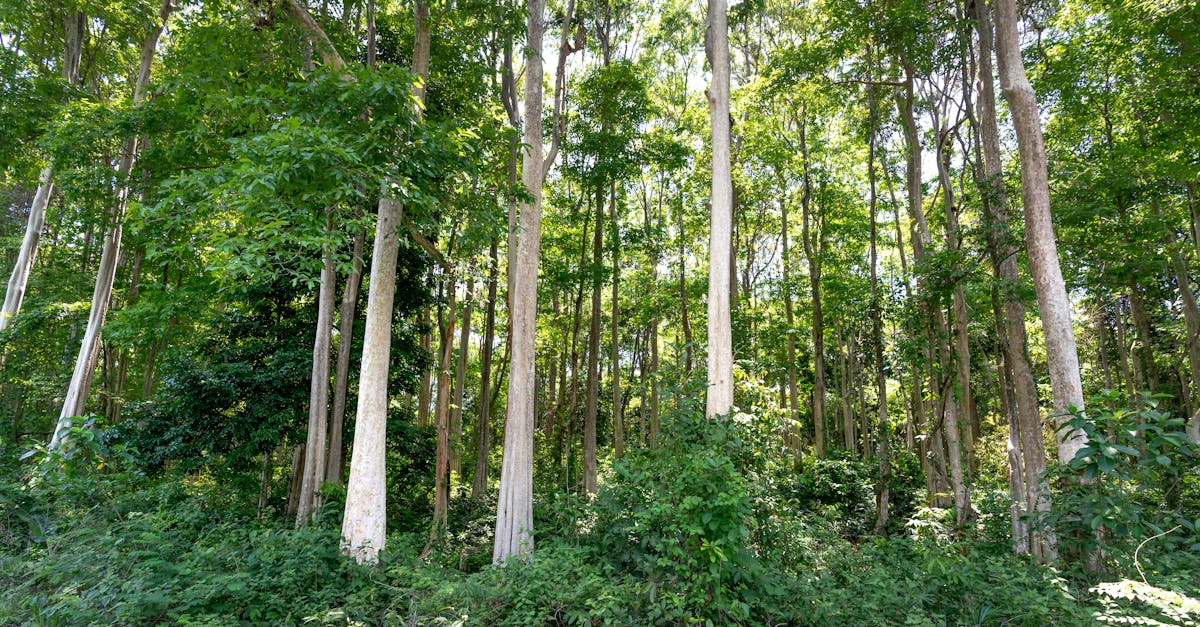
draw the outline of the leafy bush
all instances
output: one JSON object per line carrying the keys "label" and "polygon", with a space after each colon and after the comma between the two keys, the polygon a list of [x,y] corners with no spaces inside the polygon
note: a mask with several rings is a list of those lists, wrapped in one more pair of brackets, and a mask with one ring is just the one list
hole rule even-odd
{"label": "leafy bush", "polygon": [[1075,411],[1061,428],[1077,430],[1087,436],[1087,443],[1069,463],[1050,467],[1051,483],[1059,487],[1051,511],[1043,522],[1057,531],[1061,552],[1070,563],[1083,564],[1086,556],[1102,556],[1126,573],[1132,574],[1134,554],[1142,542],[1155,538],[1151,551],[1170,550],[1200,551],[1200,512],[1182,510],[1181,493],[1187,477],[1197,472],[1198,449],[1186,436],[1184,419],[1159,410],[1156,398],[1146,395],[1138,409],[1109,409],[1111,398],[1094,398],[1087,411]]}
{"label": "leafy bush", "polygon": [[746,428],[736,418],[707,419],[701,411],[675,413],[664,418],[658,448],[637,449],[614,465],[615,480],[603,488],[598,496],[595,542],[620,572],[642,579],[651,614],[644,618],[652,622],[677,622],[689,617],[703,617],[718,622],[740,622],[750,620],[753,606],[764,585],[764,571],[750,547],[752,496],[737,461],[746,456]]}

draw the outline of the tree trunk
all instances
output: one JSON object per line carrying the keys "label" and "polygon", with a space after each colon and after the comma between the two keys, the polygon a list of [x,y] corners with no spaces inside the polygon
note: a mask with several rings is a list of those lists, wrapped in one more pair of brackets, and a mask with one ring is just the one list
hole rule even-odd
{"label": "tree trunk", "polygon": [[543,34],[544,0],[528,0],[527,23],[528,33],[525,78],[525,106],[524,143],[528,148],[523,161],[523,183],[531,200],[521,206],[519,243],[514,270],[512,301],[511,372],[509,379],[508,408],[497,514],[493,564],[503,566],[509,557],[533,550],[532,479],[533,433],[535,414],[535,347],[537,280],[541,233],[542,143],[541,109],[543,72],[541,56]]}
{"label": "tree trunk", "polygon": [[[969,416],[971,401],[969,339],[967,333],[968,320],[964,294],[960,280],[954,278],[952,298],[953,337],[946,340],[952,342],[952,350],[948,349],[946,356],[951,358],[954,364],[957,385],[947,392],[954,397],[954,403],[947,399],[944,429],[948,450],[948,461],[951,465],[950,474],[955,500],[957,522],[961,529],[973,517],[968,486],[963,473],[962,453],[964,446],[961,433],[963,419]],[[946,213],[945,230],[947,245],[953,253],[958,251],[958,237],[957,212],[950,173],[949,135],[943,128],[939,133],[937,149],[937,164]],[[950,327],[942,321],[940,305],[938,309],[939,335]]]}
{"label": "tree trunk", "polygon": [[603,222],[604,207],[601,188],[597,188],[596,193],[595,227],[593,233],[593,245],[591,275],[592,292],[587,354],[587,374],[585,404],[583,476],[585,494],[595,494],[597,486],[596,438],[598,405],[601,298],[603,260],[602,256]]}
{"label": "tree trunk", "polygon": [[621,379],[619,319],[620,246],[621,248],[620,227],[616,210],[615,187],[610,185],[610,210],[612,229],[613,270],[612,283],[611,324],[610,328],[611,342],[610,359],[612,371],[613,399],[613,432],[614,456],[619,458],[624,455],[625,441]]}
{"label": "tree trunk", "polygon": [[455,369],[455,378],[450,420],[450,472],[452,477],[458,477],[461,481],[462,471],[461,457],[462,455],[463,409],[466,375],[469,359],[470,336],[473,305],[474,276],[469,274],[465,290],[457,362]]}
{"label": "tree trunk", "polygon": [[[430,426],[430,410],[434,384],[432,372],[432,365],[422,368],[417,401],[417,410],[416,425],[421,426]],[[428,308],[423,314],[423,329],[420,335],[419,342],[422,357],[432,358],[432,324]]]}
{"label": "tree trunk", "polygon": [[809,279],[813,309],[811,337],[813,352],[814,385],[811,398],[814,434],[814,453],[818,458],[825,457],[825,448],[826,378],[824,356],[824,320],[822,307],[821,280],[822,261],[819,255],[823,250],[824,246],[815,245],[812,225],[815,221],[811,210],[812,190],[806,128],[807,118],[804,109],[799,126],[799,136],[803,165],[802,220],[802,237],[805,254],[809,268]]}
{"label": "tree trunk", "polygon": [[882,328],[882,297],[880,293],[878,273],[878,242],[876,162],[876,104],[873,86],[867,86],[869,108],[869,140],[868,163],[870,244],[871,315],[873,356],[876,368],[876,391],[878,399],[878,414],[877,451],[880,475],[876,496],[877,514],[874,530],[876,534],[884,532],[888,521],[890,493],[889,486],[891,477],[890,446],[891,431],[887,407],[888,394]]}
{"label": "tree trunk", "polygon": [[488,296],[483,340],[480,353],[480,387],[476,428],[476,464],[472,482],[472,499],[480,499],[487,492],[488,480],[489,459],[491,448],[491,428],[490,423],[491,401],[491,370],[495,333],[495,320],[498,285],[498,245],[494,239],[489,250],[490,264],[488,282]]}
{"label": "tree trunk", "polygon": [[679,244],[679,269],[678,280],[680,315],[680,322],[683,333],[685,356],[685,374],[690,375],[693,369],[693,337],[688,315],[686,280],[686,264],[684,206],[681,201],[677,215],[677,225]]}
{"label": "tree trunk", "polygon": [[708,0],[706,48],[712,69],[712,79],[708,93],[712,134],[712,179],[709,256],[707,378],[709,386],[706,403],[706,414],[710,418],[729,413],[734,401],[730,282],[732,241],[732,183],[731,172],[729,94],[730,67],[726,8],[726,0]]}
{"label": "tree trunk", "polygon": [[[305,447],[306,451],[296,522],[297,526],[305,524],[320,505],[320,499],[316,492],[326,475],[326,443],[329,391],[329,364],[335,294],[336,273],[331,243],[325,245],[318,297],[318,311],[312,358],[308,427]],[[332,210],[327,210],[326,235],[331,236],[333,229],[333,219]]]}
{"label": "tree trunk", "polygon": [[457,316],[456,307],[456,283],[454,275],[447,269],[442,278],[447,304],[439,309],[438,320],[440,353],[438,363],[437,391],[434,415],[437,442],[436,450],[432,539],[439,539],[446,530],[450,488],[450,439],[451,421],[450,408],[452,395],[451,384],[454,349],[454,327]]}
{"label": "tree trunk", "polygon": [[31,205],[26,228],[18,256],[8,283],[2,310],[0,310],[0,331],[4,330],[12,319],[19,313],[24,296],[28,280],[36,255],[40,239],[45,223],[45,213],[53,190],[52,167],[46,166],[41,171],[38,187]]}
{"label": "tree trunk", "polygon": [[[50,446],[55,449],[60,443],[60,432],[71,425],[71,418],[83,415],[100,345],[100,335],[109,307],[117,267],[120,257],[123,222],[130,191],[128,179],[139,148],[139,138],[135,136],[127,141],[118,165],[119,184],[115,206],[111,213],[93,293],[87,326]],[[132,107],[139,107],[145,96],[157,43],[173,8],[170,0],[164,0],[157,19],[141,46],[139,64],[133,91]]]}
{"label": "tree trunk", "polygon": [[325,481],[341,485],[345,477],[344,417],[345,417],[348,392],[348,384],[356,308],[360,292],[363,263],[362,255],[365,243],[366,231],[361,229],[355,236],[352,252],[352,266],[345,283],[339,315],[339,342],[335,372],[332,411],[329,432],[329,450]]}
{"label": "tree trunk", "polygon": [[[386,544],[386,430],[388,399],[387,387],[390,358],[391,329],[398,249],[398,229],[402,219],[402,208],[398,199],[392,195],[390,182],[385,180],[381,187],[369,285],[363,352],[361,363],[354,441],[341,534],[343,552],[355,558],[358,563],[375,562]],[[412,91],[419,104],[424,102],[424,78],[428,75],[430,40],[429,11],[425,0],[416,0],[414,7],[414,48],[412,70],[423,82]]]}
{"label": "tree trunk", "polygon": [[[45,224],[45,213],[53,193],[53,165],[47,165],[40,172],[38,185],[30,210],[21,246],[8,283],[0,315],[0,331],[4,330],[20,310]],[[83,49],[83,40],[86,30],[86,18],[82,13],[70,12],[64,18],[65,50],[62,71],[65,82],[72,85],[78,82]]]}
{"label": "tree trunk", "polygon": [[1011,391],[1008,448],[1010,472],[1020,483],[1010,488],[1010,493],[1021,498],[1012,523],[1017,538],[1015,544],[1019,551],[1024,545],[1035,557],[1048,558],[1055,554],[1052,532],[1034,534],[1022,517],[1049,511],[1048,487],[1042,479],[1046,463],[1036,384],[1028,355],[1025,325],[1025,307],[1016,288],[1021,284],[1017,261],[1017,249],[1010,226],[1010,216],[1004,186],[992,69],[993,34],[989,11],[977,5],[973,12],[979,37],[979,73],[982,78],[979,95],[979,134],[982,151],[985,219],[991,222],[988,232],[998,283],[1002,288],[1003,313],[998,331],[1003,353],[1004,372]]}
{"label": "tree trunk", "polygon": [[1060,428],[1056,430],[1059,461],[1066,464],[1088,443],[1081,431],[1061,428],[1069,418],[1063,415],[1072,407],[1082,409],[1084,405],[1079,364],[1069,301],[1059,263],[1050,209],[1046,156],[1036,96],[1026,76],[1018,39],[1015,0],[995,0],[996,45],[1001,87],[1009,104],[1016,132],[1021,161],[1022,196],[1026,227],[1026,244],[1044,331],[1055,413],[1060,415],[1056,420]]}

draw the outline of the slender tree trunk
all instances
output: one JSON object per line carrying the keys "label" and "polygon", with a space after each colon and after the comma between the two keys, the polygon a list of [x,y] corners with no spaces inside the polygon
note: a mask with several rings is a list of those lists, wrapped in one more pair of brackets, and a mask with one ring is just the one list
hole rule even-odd
{"label": "slender tree trunk", "polygon": [[[954,364],[957,385],[946,391],[954,400],[948,399],[943,417],[952,489],[954,493],[957,522],[961,529],[973,517],[968,486],[963,471],[962,453],[964,446],[962,435],[962,423],[969,413],[971,404],[970,371],[970,358],[968,345],[966,304],[961,282],[955,279],[952,296],[953,336],[946,339],[952,344],[952,350],[948,347],[946,354]],[[948,246],[952,252],[958,250],[957,213],[949,169],[950,165],[949,140],[948,134],[944,130],[939,132],[937,151],[937,164],[946,212],[945,233]],[[951,327],[945,323],[938,305],[939,336]]]}
{"label": "slender tree trunk", "polygon": [[457,361],[450,421],[450,476],[462,478],[462,440],[464,407],[464,395],[469,354],[471,323],[473,307],[474,277],[469,275],[466,283]]}
{"label": "slender tree trunk", "polygon": [[[8,283],[2,308],[0,312],[0,331],[4,330],[20,310],[45,224],[45,213],[53,193],[53,165],[46,165],[40,172],[38,184],[30,210],[21,246]],[[83,39],[86,33],[86,21],[83,13],[71,12],[64,17],[64,30],[65,48],[62,71],[65,82],[72,85],[79,81],[79,72],[83,48]]]}
{"label": "slender tree trunk", "polygon": [[297,514],[299,503],[300,488],[303,478],[303,469],[305,454],[304,444],[294,446],[292,450],[288,490],[285,511],[285,516],[289,518],[294,518]]}
{"label": "slender tree trunk", "polygon": [[733,405],[733,368],[730,283],[732,244],[732,212],[733,194],[731,172],[729,95],[730,67],[726,7],[726,0],[708,0],[706,48],[713,72],[708,94],[712,132],[712,183],[710,223],[707,356],[708,390],[705,414],[711,418],[728,413]]}
{"label": "slender tree trunk", "polygon": [[[417,400],[417,416],[416,421],[418,426],[427,426],[431,424],[430,415],[431,401],[433,397],[434,382],[431,365],[422,368]],[[422,357],[428,356],[432,361],[432,334],[431,329],[433,325],[430,316],[428,308],[423,314],[423,329],[420,335],[419,342]]]}
{"label": "slender tree trunk", "polygon": [[[1069,301],[1060,269],[1050,209],[1046,156],[1035,93],[1026,76],[1018,39],[1015,0],[995,0],[996,45],[1001,87],[1008,102],[1016,131],[1021,161],[1022,192],[1026,229],[1026,244],[1044,331],[1047,354],[1057,423],[1061,428],[1068,419],[1064,414],[1072,407],[1082,409],[1084,405],[1079,364]],[[1059,461],[1067,464],[1088,442],[1080,430],[1056,429]]]}
{"label": "slender tree trunk", "polygon": [[595,201],[596,205],[591,274],[591,310],[588,336],[587,375],[585,405],[583,476],[585,494],[595,494],[597,487],[597,472],[596,451],[599,375],[601,296],[603,259],[602,255],[603,235],[603,207],[602,188],[597,188]]}
{"label": "slender tree trunk", "polygon": [[[792,270],[790,263],[788,232],[788,209],[786,198],[780,197],[782,258],[783,272],[782,285],[786,330],[786,376],[785,413],[790,423],[797,420],[799,407],[798,402],[797,377],[795,364],[796,360],[796,346],[794,332],[795,325],[791,285]],[[789,433],[795,433],[797,450],[801,445],[800,430],[798,425],[788,427]]]}
{"label": "slender tree trunk", "polygon": [[5,294],[3,308],[0,312],[0,331],[4,330],[12,319],[18,314],[23,300],[28,280],[36,255],[40,239],[45,223],[45,213],[53,191],[53,176],[51,166],[46,166],[41,171],[39,182],[30,210],[23,240]]}
{"label": "slender tree trunk", "polygon": [[445,533],[449,506],[451,447],[450,438],[451,424],[451,374],[453,367],[454,343],[454,327],[457,316],[456,307],[456,283],[454,275],[448,269],[442,277],[447,304],[439,310],[438,318],[440,350],[438,365],[437,391],[434,418],[437,436],[435,471],[433,521],[431,539],[438,539]]}
{"label": "slender tree trunk", "polygon": [[493,241],[489,251],[490,263],[488,281],[488,296],[483,340],[480,353],[480,388],[476,429],[476,464],[472,482],[472,499],[480,499],[487,492],[488,480],[489,459],[491,448],[491,435],[490,416],[492,399],[490,386],[493,349],[495,338],[495,320],[498,285],[498,242]]}
{"label": "slender tree trunk", "polygon": [[[308,427],[305,448],[306,452],[296,522],[297,526],[304,525],[321,505],[317,490],[326,476],[326,443],[329,391],[329,365],[336,283],[336,273],[331,244],[325,244],[318,296],[318,311],[312,358]],[[332,210],[327,210],[326,235],[331,236],[333,229],[333,219]]]}
{"label": "slender tree trunk", "polygon": [[876,162],[876,104],[873,86],[867,86],[869,106],[869,139],[868,162],[869,197],[871,302],[872,344],[876,369],[876,391],[878,399],[878,417],[877,450],[880,475],[876,496],[877,514],[874,530],[876,534],[884,532],[889,518],[890,483],[891,477],[890,446],[891,430],[888,413],[888,393],[882,329],[882,297],[879,286],[878,269],[878,240]]}
{"label": "slender tree trunk", "polygon": [[1139,341],[1137,356],[1140,369],[1144,374],[1146,383],[1150,392],[1157,392],[1159,387],[1159,379],[1156,365],[1153,354],[1153,334],[1146,311],[1145,300],[1143,296],[1143,289],[1137,281],[1131,281],[1129,292],[1130,310]]}
{"label": "slender tree trunk", "polygon": [[690,375],[693,369],[693,337],[688,315],[686,280],[686,264],[684,206],[681,201],[677,215],[677,226],[679,242],[679,267],[678,282],[680,309],[680,322],[684,337],[685,359],[685,374]]}
{"label": "slender tree trunk", "polygon": [[523,163],[523,182],[531,201],[522,205],[520,218],[521,234],[514,271],[512,300],[511,373],[509,380],[508,406],[493,557],[494,565],[503,566],[509,557],[533,550],[532,483],[533,431],[535,416],[535,343],[537,280],[541,233],[542,141],[541,109],[543,72],[541,56],[543,34],[544,0],[528,0],[527,23],[528,33],[525,78],[525,106],[524,143],[528,146]]}
{"label": "slender tree trunk", "polygon": [[[100,333],[108,311],[117,267],[120,257],[123,222],[130,191],[128,180],[139,148],[139,138],[135,136],[127,141],[119,161],[117,177],[119,181],[115,206],[111,214],[92,297],[87,326],[50,446],[56,449],[60,442],[60,432],[71,425],[71,418],[83,415],[100,345]],[[145,98],[155,51],[160,36],[173,9],[171,0],[164,0],[157,17],[141,46],[139,64],[133,91],[132,106],[138,107]]]}
{"label": "slender tree trunk", "polygon": [[345,476],[344,420],[348,393],[348,384],[356,309],[361,285],[363,262],[362,257],[365,243],[366,231],[361,229],[355,236],[352,252],[352,266],[347,276],[339,313],[339,343],[335,371],[332,410],[329,432],[329,450],[325,481],[341,485]]}
{"label": "slender tree trunk", "polygon": [[1019,483],[1010,487],[1010,494],[1020,499],[1012,521],[1017,551],[1027,551],[1039,558],[1051,558],[1055,552],[1053,531],[1035,533],[1023,518],[1034,513],[1044,513],[1049,509],[1048,487],[1042,478],[1046,463],[1036,384],[1028,355],[1025,325],[1025,307],[1016,288],[1021,284],[1017,261],[1017,248],[1010,226],[1010,212],[1003,183],[1003,175],[992,67],[993,34],[989,11],[976,4],[970,17],[975,18],[979,41],[979,73],[981,77],[978,120],[983,169],[982,187],[986,219],[992,223],[988,231],[998,285],[1002,287],[1002,316],[998,316],[1005,377],[1009,385],[1003,388],[1010,391],[1008,452],[1010,473]]}
{"label": "slender tree trunk", "polygon": [[620,257],[620,227],[616,210],[615,187],[610,185],[610,211],[613,235],[612,239],[613,261],[611,320],[610,332],[611,338],[610,360],[612,369],[613,401],[613,431],[614,456],[619,458],[624,455],[625,443],[625,436],[621,379],[619,305]]}
{"label": "slender tree trunk", "polygon": [[[343,552],[361,563],[378,561],[378,552],[384,548],[386,533],[386,430],[388,399],[387,386],[390,357],[392,316],[394,298],[398,249],[398,229],[402,220],[402,205],[392,194],[390,182],[386,180],[381,187],[369,285],[354,441],[341,534]],[[414,7],[414,48],[412,70],[423,81],[412,90],[418,103],[424,103],[424,78],[428,75],[430,59],[430,39],[429,10],[425,0],[416,0]],[[299,0],[288,0],[292,5]]]}
{"label": "slender tree trunk", "polygon": [[814,434],[814,454],[819,458],[825,456],[826,377],[824,355],[824,320],[822,307],[821,280],[822,261],[817,253],[823,251],[823,246],[816,245],[812,225],[815,221],[811,209],[812,189],[806,127],[807,123],[807,114],[805,109],[799,125],[799,136],[803,165],[803,189],[801,201],[802,211],[802,237],[805,254],[809,268],[809,279],[813,311],[811,337],[813,352],[814,385],[811,398]]}

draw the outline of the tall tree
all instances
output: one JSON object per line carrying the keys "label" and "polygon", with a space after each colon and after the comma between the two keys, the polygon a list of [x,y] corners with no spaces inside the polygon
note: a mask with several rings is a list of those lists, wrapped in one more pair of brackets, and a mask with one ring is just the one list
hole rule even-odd
{"label": "tall tree", "polygon": [[709,280],[708,285],[708,335],[707,366],[708,387],[706,413],[710,418],[728,413],[734,401],[732,335],[730,304],[733,203],[731,164],[730,108],[730,63],[726,0],[708,0],[706,50],[712,71],[712,79],[707,93],[712,131],[712,188],[710,200]]}
{"label": "tall tree", "polygon": [[[376,561],[386,539],[386,429],[388,398],[387,387],[392,328],[392,313],[395,291],[398,232],[402,217],[402,208],[392,189],[392,181],[385,180],[381,188],[371,269],[353,448],[341,534],[344,551],[360,563]],[[419,109],[423,107],[425,92],[424,80],[428,76],[430,60],[430,38],[429,9],[424,0],[414,2],[414,45],[412,69],[421,81],[413,90]],[[308,15],[294,0],[289,0],[295,14]]]}
{"label": "tall tree", "polygon": [[522,203],[520,214],[520,236],[517,246],[516,265],[512,267],[511,318],[511,361],[508,394],[508,406],[496,522],[493,563],[502,567],[510,557],[533,550],[532,494],[533,490],[533,436],[536,410],[535,359],[537,285],[541,238],[541,211],[543,174],[541,109],[543,70],[541,56],[544,27],[544,0],[527,0],[527,42],[524,105],[524,142],[527,147],[523,160],[522,181],[530,198]]}
{"label": "tall tree", "polygon": [[1084,403],[1078,354],[1068,297],[1060,267],[1051,214],[1046,154],[1036,96],[1026,74],[1020,48],[1015,0],[994,0],[995,43],[1001,88],[1009,105],[1017,137],[1021,163],[1022,199],[1025,218],[1026,245],[1043,327],[1057,424],[1058,456],[1061,463],[1070,462],[1087,443],[1086,436],[1077,430],[1061,428],[1069,418],[1065,414],[1072,408],[1083,409]]}
{"label": "tall tree", "polygon": [[[50,443],[51,449],[60,445],[62,430],[70,426],[72,417],[83,415],[101,344],[100,333],[108,311],[120,255],[124,219],[130,193],[129,178],[140,147],[140,138],[135,135],[126,141],[118,166],[118,187],[114,206],[110,212],[100,261],[92,296],[88,320],[72,376],[65,395],[60,416]],[[171,0],[164,1],[141,46],[139,62],[132,92],[131,106],[138,107],[145,98],[158,41],[174,8]]]}

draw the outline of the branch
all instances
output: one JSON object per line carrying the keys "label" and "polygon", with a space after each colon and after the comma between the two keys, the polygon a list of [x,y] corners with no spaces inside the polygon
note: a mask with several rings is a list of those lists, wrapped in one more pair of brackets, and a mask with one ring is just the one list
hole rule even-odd
{"label": "branch", "polygon": [[569,37],[575,4],[575,0],[568,0],[560,41],[558,62],[556,70],[553,121],[551,145],[542,165],[541,179],[544,183],[557,156],[564,125],[562,111],[565,99],[565,67],[567,57],[573,52],[583,47],[581,43],[578,47],[571,47]]}
{"label": "branch", "polygon": [[347,71],[347,65],[322,28],[311,16],[305,6],[298,0],[285,0],[283,7],[287,14],[297,21],[322,58],[325,64],[339,72],[344,80],[353,80]]}

